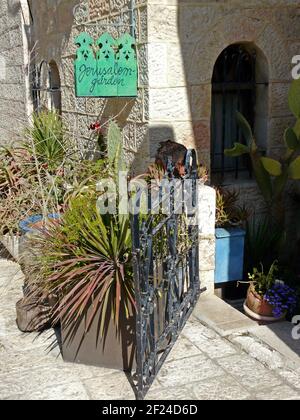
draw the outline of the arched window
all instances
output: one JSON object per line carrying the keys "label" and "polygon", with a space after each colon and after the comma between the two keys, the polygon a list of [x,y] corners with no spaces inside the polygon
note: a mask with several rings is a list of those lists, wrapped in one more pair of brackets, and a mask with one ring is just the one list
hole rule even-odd
{"label": "arched window", "polygon": [[56,110],[57,112],[61,113],[61,84],[58,66],[55,62],[56,61],[51,61],[49,64],[49,78],[50,100],[50,107],[52,110]]}
{"label": "arched window", "polygon": [[[266,130],[262,126],[266,120],[262,115],[258,116],[258,112],[265,113],[267,118],[267,108],[261,107],[259,112],[257,106],[257,100],[267,100],[266,89],[267,81],[266,76],[258,64],[258,55],[257,50],[254,46],[248,45],[234,44],[225,49],[220,55],[217,60],[214,69],[212,81],[212,110],[211,133],[211,166],[212,178],[214,182],[223,182],[227,175],[230,178],[239,178],[251,175],[251,166],[249,160],[249,156],[245,155],[239,158],[229,158],[224,155],[224,149],[232,147],[234,142],[246,142],[240,131],[236,121],[236,110],[240,111],[246,118],[255,132],[259,129]],[[264,90],[258,90],[259,85],[264,86]],[[267,64],[264,61],[264,66],[266,71]]]}
{"label": "arched window", "polygon": [[61,84],[59,72],[57,64],[53,60],[49,63],[44,59],[40,64],[33,69],[32,76],[32,88],[34,108],[36,112],[40,111],[44,108],[51,110],[55,110],[59,113],[61,113]]}

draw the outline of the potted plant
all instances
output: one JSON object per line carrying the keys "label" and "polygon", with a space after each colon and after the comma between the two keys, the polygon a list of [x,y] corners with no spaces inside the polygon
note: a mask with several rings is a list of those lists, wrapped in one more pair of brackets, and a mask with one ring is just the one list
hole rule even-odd
{"label": "potted plant", "polygon": [[131,237],[129,216],[114,214],[101,215],[97,208],[97,198],[94,194],[75,198],[70,201],[68,208],[57,225],[53,225],[35,242],[43,251],[43,255],[39,260],[41,267],[37,281],[40,289],[45,292],[58,295],[59,301],[53,309],[53,322],[61,322],[62,348],[63,360],[127,370],[131,368],[134,362],[135,338],[135,319],[131,246]]}
{"label": "potted plant", "polygon": [[[102,214],[101,210],[103,202],[98,201],[102,193],[90,187],[84,193],[69,197],[65,210],[58,222],[45,228],[41,235],[37,235],[33,238],[32,247],[37,249],[40,256],[36,262],[31,279],[46,296],[50,294],[58,296],[58,301],[53,310],[53,323],[60,322],[63,360],[125,370],[130,370],[135,366],[136,330],[135,305],[131,225],[129,214],[119,214],[117,198],[115,212]],[[124,167],[124,159],[122,155],[121,132],[113,122],[108,128],[108,142],[106,163],[107,175],[115,182],[116,190],[120,189],[117,182],[120,170]],[[176,244],[177,252],[184,252],[183,248],[189,240],[183,214]],[[158,243],[152,246],[157,252],[159,246],[167,249],[168,236],[162,239],[158,238]],[[161,173],[153,170],[152,174],[157,181]],[[140,217],[144,220],[148,216],[141,211]],[[158,214],[154,216],[159,219],[162,215]],[[165,269],[161,260],[161,270]],[[164,317],[163,310],[159,316]],[[165,250],[160,249],[162,255]],[[155,270],[160,268],[155,266]]]}
{"label": "potted plant", "polygon": [[[94,185],[87,185],[83,189],[81,184],[77,194],[74,190],[66,195],[65,210],[58,222],[45,227],[40,235],[35,235],[32,239],[32,248],[37,250],[37,258],[31,274],[31,284],[36,284],[38,293],[42,292],[42,298],[50,294],[58,297],[57,303],[52,310],[53,324],[61,322],[62,354],[66,361],[76,362],[126,370],[130,370],[135,362],[135,303],[133,289],[132,250],[130,222],[129,215],[121,215],[116,212],[112,214],[101,214],[98,204],[99,194]],[[111,122],[108,128],[108,141],[106,167],[102,171],[102,176],[107,176],[116,181],[120,170],[124,167],[122,154],[121,133],[115,122]]]}
{"label": "potted plant", "polygon": [[215,283],[219,284],[239,280],[243,278],[243,271],[244,249],[245,231],[242,224],[248,219],[248,213],[246,209],[237,205],[238,197],[238,193],[235,191],[224,190],[220,188],[216,188],[216,229],[215,234],[216,238],[215,271]]}
{"label": "potted plant", "polygon": [[[57,301],[57,294],[41,292],[38,283],[29,280],[39,272],[38,263],[43,251],[29,244],[30,237],[38,237],[54,223],[58,222],[68,202],[72,197],[81,196],[85,194],[86,189],[96,190],[96,182],[99,178],[99,174],[103,169],[103,161],[78,160],[69,146],[61,119],[55,112],[44,111],[38,114],[34,114],[32,123],[26,130],[27,140],[20,149],[11,151],[8,155],[12,170],[7,172],[3,170],[4,180],[10,175],[8,182],[3,182],[1,192],[6,205],[1,208],[6,210],[7,216],[3,222],[2,228],[12,232],[22,239],[23,248],[19,255],[15,255],[25,275],[25,282],[23,288],[23,298],[16,303],[17,319],[17,324],[20,330],[27,332],[41,330],[49,326],[53,320],[52,309]],[[20,154],[23,159],[19,158]]]}
{"label": "potted plant", "polygon": [[287,312],[293,310],[297,303],[296,291],[281,281],[277,279],[276,275],[278,271],[277,261],[274,262],[266,273],[262,264],[261,265],[261,271],[254,267],[253,273],[248,275],[250,282],[244,307],[246,314],[255,319],[262,321],[267,321],[271,322],[283,319],[286,316]]}

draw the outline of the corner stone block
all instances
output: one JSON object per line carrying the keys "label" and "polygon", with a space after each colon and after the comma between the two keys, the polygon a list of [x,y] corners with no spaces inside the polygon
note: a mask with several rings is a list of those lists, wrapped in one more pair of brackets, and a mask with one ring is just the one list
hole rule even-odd
{"label": "corner stone block", "polygon": [[167,45],[162,43],[152,43],[148,45],[148,55],[149,87],[166,87],[168,83],[167,80]]}
{"label": "corner stone block", "polygon": [[151,4],[148,7],[148,31],[149,41],[160,41],[167,42],[165,41],[178,42],[178,32],[177,11],[177,7],[174,6]]}
{"label": "corner stone block", "polygon": [[210,270],[214,271],[215,267],[215,238],[212,234],[212,236],[204,238],[202,237],[199,238],[199,268],[200,272],[203,271],[210,271]]}
{"label": "corner stone block", "polygon": [[204,295],[214,295],[214,270],[210,270],[208,271],[200,271],[200,277],[199,275],[200,281],[200,287],[202,288],[206,288]]}
{"label": "corner stone block", "polygon": [[180,88],[170,88],[150,89],[149,94],[149,116],[150,120],[155,121],[189,121],[191,120],[188,94],[185,87]]}
{"label": "corner stone block", "polygon": [[215,226],[216,204],[216,193],[214,189],[208,186],[202,185],[200,184],[198,187],[198,216],[199,234],[200,238],[203,237],[212,236],[214,239],[215,231]]}
{"label": "corner stone block", "polygon": [[214,294],[214,280],[215,258],[215,223],[216,201],[216,194],[213,188],[203,185],[198,185],[198,215],[199,237],[199,266],[201,287],[206,287],[206,294]]}

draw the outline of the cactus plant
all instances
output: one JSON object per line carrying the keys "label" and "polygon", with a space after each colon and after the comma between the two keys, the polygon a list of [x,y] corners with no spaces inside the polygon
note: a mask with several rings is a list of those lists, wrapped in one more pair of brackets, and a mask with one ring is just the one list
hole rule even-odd
{"label": "cactus plant", "polygon": [[296,157],[300,150],[300,80],[296,80],[292,82],[289,92],[288,102],[291,111],[297,119],[295,126],[286,130],[284,134],[284,140],[287,150],[282,159],[276,160],[269,157],[264,157],[258,149],[251,127],[243,115],[238,112],[237,117],[238,124],[246,140],[247,144],[235,143],[233,149],[226,149],[224,152],[226,156],[237,157],[245,154],[249,154],[252,163],[254,175],[258,185],[269,208],[280,201],[286,185],[289,179],[300,180],[300,157]]}
{"label": "cactus plant", "polygon": [[119,127],[115,121],[110,121],[107,132],[107,153],[108,161],[111,167],[114,171],[117,180],[118,178],[119,171],[126,171],[127,167],[125,162],[123,146],[122,139],[122,133]]}

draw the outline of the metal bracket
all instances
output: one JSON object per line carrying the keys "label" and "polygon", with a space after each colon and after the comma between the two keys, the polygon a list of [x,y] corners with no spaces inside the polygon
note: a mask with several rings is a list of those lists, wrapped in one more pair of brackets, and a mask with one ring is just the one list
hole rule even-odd
{"label": "metal bracket", "polygon": [[[135,38],[136,32],[136,21],[134,12],[136,8],[135,0],[130,0],[129,5],[126,9],[121,11],[121,14],[116,23],[104,22],[95,21],[97,22],[84,22],[83,19],[88,19],[89,15],[89,7],[87,3],[83,4],[78,4],[74,6],[73,10],[73,14],[76,25],[83,25],[87,27],[91,26],[93,27],[110,28],[108,27],[117,28],[130,28],[130,33],[133,38]],[[125,24],[122,20],[122,15],[127,12],[130,14],[130,24]],[[104,19],[109,19],[109,16]]]}

